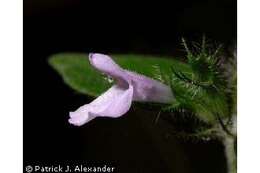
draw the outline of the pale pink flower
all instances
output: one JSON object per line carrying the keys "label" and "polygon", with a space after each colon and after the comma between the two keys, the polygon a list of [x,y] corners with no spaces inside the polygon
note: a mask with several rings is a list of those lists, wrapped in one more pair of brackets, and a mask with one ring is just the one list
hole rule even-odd
{"label": "pale pink flower", "polygon": [[82,106],[74,112],[70,112],[70,116],[69,123],[74,124],[72,125],[80,126],[88,122],[97,117],[110,117],[114,118],[119,117],[125,114],[130,108],[133,101],[146,102],[169,103],[173,101],[174,97],[170,87],[160,82],[142,75],[123,69],[112,60],[109,56],[95,53],[96,54],[89,54],[89,60],[91,65],[98,70],[103,73],[111,77],[115,80],[115,84],[109,89],[94,100],[90,103]]}

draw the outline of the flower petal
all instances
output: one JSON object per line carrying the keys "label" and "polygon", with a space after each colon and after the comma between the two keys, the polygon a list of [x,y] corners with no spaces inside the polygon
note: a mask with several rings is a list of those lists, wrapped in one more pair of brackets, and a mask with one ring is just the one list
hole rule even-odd
{"label": "flower petal", "polygon": [[134,93],[133,100],[136,101],[150,102],[165,103],[170,103],[174,98],[172,91],[170,87],[158,81],[154,80],[151,78],[132,72],[128,71],[125,72],[129,75],[132,82],[132,84],[134,87]]}
{"label": "flower petal", "polygon": [[[95,54],[91,53],[89,55],[89,60],[92,66],[94,67],[98,70],[108,75],[117,80],[117,82],[123,83],[126,84],[130,82],[128,78],[128,75],[126,75],[125,71],[113,61],[113,59],[106,55],[102,54],[94,53]],[[129,86],[127,85],[126,85],[127,87]]]}
{"label": "flower petal", "polygon": [[92,102],[79,108],[79,109],[74,112],[71,112],[69,121],[70,123],[75,125],[80,126],[99,116],[104,117],[112,117],[114,118],[119,117],[126,113],[130,108],[133,96],[133,86],[129,84],[129,88],[127,89],[122,88],[116,85],[114,85],[107,91],[97,98]]}

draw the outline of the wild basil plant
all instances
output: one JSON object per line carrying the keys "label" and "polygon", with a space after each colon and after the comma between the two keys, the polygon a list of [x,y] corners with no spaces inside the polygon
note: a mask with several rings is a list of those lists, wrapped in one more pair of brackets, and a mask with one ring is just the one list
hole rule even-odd
{"label": "wild basil plant", "polygon": [[84,125],[97,117],[107,117],[116,118],[125,114],[130,108],[133,102],[137,102],[145,108],[152,107],[159,109],[160,115],[163,115],[170,119],[177,116],[182,118],[189,116],[189,120],[197,123],[188,131],[182,130],[176,131],[172,131],[172,134],[183,139],[194,139],[207,141],[211,139],[216,139],[222,142],[225,148],[226,159],[227,161],[228,173],[236,173],[236,58],[236,53],[230,58],[221,54],[221,47],[211,48],[206,43],[205,37],[203,37],[201,44],[194,44],[190,49],[183,38],[183,45],[186,51],[186,62],[182,62],[172,58],[136,55],[107,55],[96,53],[92,53],[88,55],[79,53],[69,54],[68,53],[53,55],[49,60],[50,65],[62,76],[65,83],[80,93],[97,98],[90,103],[87,103],[76,110],[69,113],[68,118],[69,123],[76,126]]}

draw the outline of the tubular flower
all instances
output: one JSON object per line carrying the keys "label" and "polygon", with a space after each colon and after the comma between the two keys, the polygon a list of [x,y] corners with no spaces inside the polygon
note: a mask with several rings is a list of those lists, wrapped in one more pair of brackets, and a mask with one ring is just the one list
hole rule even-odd
{"label": "tubular flower", "polygon": [[97,117],[109,117],[116,118],[121,116],[125,114],[130,108],[133,101],[146,102],[169,103],[173,101],[174,97],[170,87],[160,82],[142,75],[123,69],[112,60],[109,56],[101,54],[96,53],[94,54],[89,54],[89,59],[90,63],[94,68],[103,73],[113,78],[115,82],[113,86],[90,103],[82,106],[74,112],[70,112],[70,116],[69,123],[74,124],[72,125],[80,126],[92,120]]}

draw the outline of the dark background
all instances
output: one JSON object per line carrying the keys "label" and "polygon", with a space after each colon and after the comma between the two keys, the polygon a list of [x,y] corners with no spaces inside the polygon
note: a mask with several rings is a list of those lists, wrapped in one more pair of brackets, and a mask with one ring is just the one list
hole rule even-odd
{"label": "dark background", "polygon": [[129,173],[138,172],[195,172],[202,173],[214,172],[218,173],[225,172],[225,161],[222,145],[214,140],[208,143],[200,142],[190,143],[176,139],[168,135],[164,122],[154,125],[152,121],[156,113],[138,109],[132,109],[127,115],[117,119],[99,118],[81,127],[74,127],[67,123],[68,111],[73,111],[82,105],[90,102],[91,98],[78,94],[65,85],[60,77],[47,63],[47,58],[54,53],[66,52],[130,53],[154,54],[178,56],[182,57],[183,53],[180,44],[180,40],[182,36],[188,40],[197,41],[204,34],[210,39],[223,44],[226,48],[234,44],[236,37],[236,0],[224,0],[198,1],[190,0],[174,1],[170,4],[156,3],[128,3],[124,1],[115,3],[98,2],[94,4],[89,1],[67,0],[63,1],[43,0],[24,0],[24,165],[31,165],[78,164],[83,163],[90,166],[110,165],[116,167],[117,172]]}

